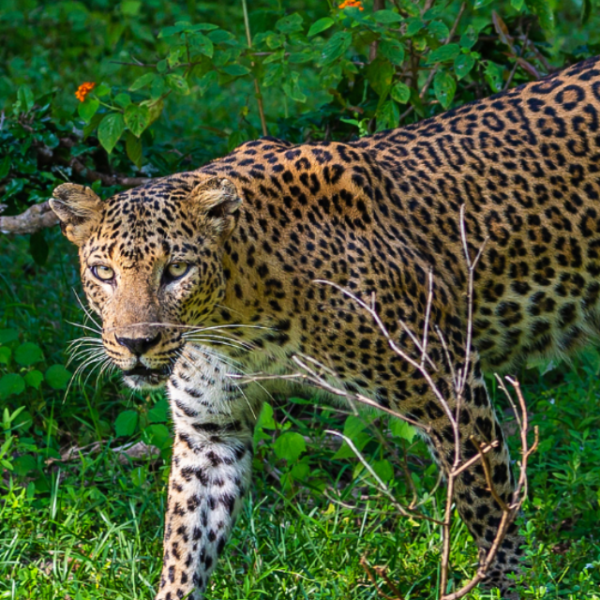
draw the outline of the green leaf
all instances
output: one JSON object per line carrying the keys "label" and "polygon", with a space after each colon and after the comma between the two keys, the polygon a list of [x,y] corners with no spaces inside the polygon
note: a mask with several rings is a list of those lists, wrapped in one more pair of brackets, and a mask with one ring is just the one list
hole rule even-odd
{"label": "green leaf", "polygon": [[492,2],[494,0],[475,0],[473,7],[476,11],[477,10],[486,6]]}
{"label": "green leaf", "polygon": [[221,69],[226,74],[236,77],[246,75],[250,73],[250,69],[242,65],[238,64],[231,64],[226,66]]}
{"label": "green leaf", "polygon": [[121,11],[123,15],[128,16],[137,16],[143,3],[139,0],[126,0],[121,3]]}
{"label": "green leaf", "polygon": [[125,129],[125,124],[123,116],[121,113],[110,113],[105,116],[100,123],[98,130],[98,139],[103,148],[110,154],[113,150],[119,140]]}
{"label": "green leaf", "polygon": [[453,60],[457,57],[460,52],[460,45],[453,43],[451,44],[443,45],[438,48],[430,53],[428,57],[428,63],[443,62]]}
{"label": "green leaf", "polygon": [[210,71],[198,79],[196,81],[201,95],[205,94],[212,85],[217,82],[218,78],[217,72],[213,70],[214,71]]}
{"label": "green leaf", "polygon": [[307,97],[301,90],[299,84],[299,74],[295,72],[291,74],[290,80],[281,85],[286,95],[291,99],[295,101],[302,102],[306,102]]}
{"label": "green leaf", "polygon": [[[348,416],[344,424],[344,429],[343,431],[344,435],[356,443],[359,438],[359,436],[371,422],[375,419],[374,415],[365,414],[360,416],[352,415]],[[362,447],[358,448],[362,450]]]}
{"label": "green leaf", "polygon": [[96,130],[105,115],[98,113],[96,113],[92,118],[90,122],[84,126],[83,131],[83,138],[84,140]]}
{"label": "green leaf", "polygon": [[328,29],[335,24],[335,20],[329,17],[325,17],[318,20],[312,24],[308,32],[308,37],[314,36]]}
{"label": "green leaf", "polygon": [[125,410],[118,415],[115,422],[115,429],[117,437],[124,436],[129,436],[134,433],[138,422],[138,412],[131,410]]}
{"label": "green leaf", "polygon": [[501,66],[489,60],[488,59],[484,73],[486,79],[491,88],[494,92],[498,92],[502,90],[503,84],[503,70]]}
{"label": "green leaf", "polygon": [[167,83],[172,90],[184,95],[189,94],[190,90],[187,80],[183,77],[179,75],[175,74],[168,74],[166,78]]}
{"label": "green leaf", "polygon": [[152,83],[151,88],[151,97],[154,99],[158,99],[164,93],[166,86],[166,81],[164,77],[160,76],[156,76]]}
{"label": "green leaf", "polygon": [[143,105],[130,104],[125,110],[124,117],[125,124],[136,137],[139,137],[148,126],[150,122],[150,112],[147,106]]}
{"label": "green leaf", "polygon": [[212,58],[214,54],[214,45],[210,38],[200,33],[198,33],[193,35],[191,39],[191,44],[193,48],[202,54],[210,58]]}
{"label": "green leaf", "polygon": [[264,65],[279,61],[285,57],[285,48],[281,48],[283,49],[278,50],[265,58],[263,62]]}
{"label": "green leaf", "polygon": [[[359,453],[372,439],[372,435],[365,431],[358,432],[352,437],[352,441]],[[333,457],[333,459],[339,459],[352,458],[356,456],[355,453],[348,444],[344,441]]]}
{"label": "green leaf", "polygon": [[200,31],[211,31],[217,29],[219,29],[218,25],[210,23],[199,23],[186,28],[186,32],[192,33]]}
{"label": "green leaf", "polygon": [[409,101],[410,97],[410,88],[405,84],[401,82],[397,82],[391,89],[391,97],[397,102],[401,104],[405,104]]}
{"label": "green leaf", "polygon": [[30,411],[23,410],[17,414],[14,418],[12,422],[12,426],[13,430],[20,430],[20,433],[24,432],[31,428],[33,424],[33,420]]}
{"label": "green leaf", "polygon": [[10,342],[14,341],[18,339],[18,331],[14,329],[0,329],[0,344],[6,344]]}
{"label": "green leaf", "polygon": [[[148,437],[151,444],[162,450],[170,448],[172,441],[171,433],[167,427],[163,424],[154,424],[147,427],[144,432]],[[129,413],[134,411],[125,411]]]}
{"label": "green leaf", "polygon": [[387,129],[392,129],[399,126],[400,113],[397,104],[392,100],[388,100],[376,111],[377,125],[377,131],[381,131]]}
{"label": "green leaf", "polygon": [[126,93],[119,93],[114,99],[114,103],[120,107],[125,108],[131,104],[131,97]]}
{"label": "green leaf", "polygon": [[78,113],[84,122],[89,123],[94,115],[95,115],[100,105],[100,103],[98,99],[92,96],[87,96],[84,102],[79,103],[78,108]]}
{"label": "green leaf", "polygon": [[31,472],[37,470],[37,461],[33,456],[25,454],[17,457],[12,461],[15,474],[21,477],[25,477]]}
{"label": "green leaf", "polygon": [[50,387],[57,390],[66,389],[67,386],[72,376],[71,372],[63,365],[59,364],[50,366],[45,374],[45,378]]}
{"label": "green leaf", "polygon": [[41,349],[36,343],[27,342],[22,344],[16,349],[14,357],[16,362],[20,365],[24,366],[28,366],[43,360],[43,354]]}
{"label": "green leaf", "polygon": [[416,429],[405,421],[399,418],[392,418],[390,421],[390,430],[393,435],[402,439],[404,439],[411,443],[416,435]]}
{"label": "green leaf", "polygon": [[312,50],[308,49],[307,51],[301,52],[295,52],[291,53],[288,57],[288,64],[303,64],[309,62],[314,58],[314,54]]}
{"label": "green leaf", "polygon": [[474,46],[478,39],[477,34],[475,30],[472,25],[469,25],[465,32],[461,36],[459,41],[459,45],[463,48],[470,50]]}
{"label": "green leaf", "polygon": [[342,31],[334,34],[323,47],[321,57],[321,65],[326,66],[331,64],[342,56],[350,46],[352,42],[352,36],[350,32]]}
{"label": "green leaf", "polygon": [[17,98],[20,104],[21,111],[26,112],[30,111],[34,105],[34,96],[30,86],[24,85],[19,88],[17,95]]}
{"label": "green leaf", "polygon": [[94,89],[94,92],[97,97],[102,97],[107,95],[111,93],[111,89],[106,83],[102,83]]}
{"label": "green leaf", "polygon": [[178,24],[164,28],[161,30],[158,36],[158,39],[171,37],[179,34],[183,32],[191,24],[187,23],[178,23]]}
{"label": "green leaf", "polygon": [[25,388],[25,383],[23,378],[18,374],[14,373],[10,373],[0,377],[0,399],[4,399],[12,395],[17,395],[23,392]]}
{"label": "green leaf", "polygon": [[384,40],[378,45],[378,50],[381,55],[389,60],[392,64],[400,66],[403,63],[405,54],[404,49],[401,43],[395,40]]}
{"label": "green leaf", "polygon": [[164,423],[168,421],[169,417],[169,404],[166,398],[160,398],[156,403],[153,408],[148,411],[148,418],[150,423]]}
{"label": "green leaf", "polygon": [[44,378],[43,374],[37,370],[34,370],[27,372],[24,378],[27,385],[36,389],[40,389],[39,388]]}
{"label": "green leaf", "polygon": [[142,143],[141,139],[137,137],[129,130],[126,137],[126,152],[129,159],[140,169],[142,165],[142,155],[143,157]]}
{"label": "green leaf", "polygon": [[216,44],[222,43],[231,40],[233,37],[232,33],[219,29],[218,30],[212,31],[207,35],[213,43]]}
{"label": "green leaf", "polygon": [[550,32],[554,31],[555,24],[554,17],[554,13],[548,0],[526,0],[526,5],[533,13],[537,15],[542,28]]}
{"label": "green leaf", "polygon": [[11,159],[9,154],[8,153],[0,163],[0,180],[1,180],[7,177],[10,171],[11,163]]}
{"label": "green leaf", "polygon": [[412,37],[423,29],[425,25],[423,21],[419,18],[414,17],[407,20],[407,24],[406,37]]}
{"label": "green leaf", "polygon": [[282,18],[277,21],[275,25],[276,29],[285,34],[289,34],[298,32],[303,30],[303,20],[302,16],[298,13],[293,13],[293,14]]}
{"label": "green leaf", "polygon": [[471,71],[475,64],[475,59],[469,54],[461,54],[455,59],[454,66],[454,70],[457,76],[458,80],[460,80],[467,75]]}
{"label": "green leaf", "polygon": [[373,469],[380,479],[386,483],[391,481],[394,477],[394,470],[391,464],[388,460],[383,459],[375,462],[371,465]]}
{"label": "green leaf", "polygon": [[302,435],[296,432],[285,432],[277,438],[273,446],[276,456],[281,459],[285,459],[288,463],[295,462],[306,449],[306,444]]}
{"label": "green leaf", "polygon": [[151,84],[156,76],[154,73],[146,73],[135,80],[129,89],[131,91],[136,91],[145,87]]}
{"label": "green leaf", "polygon": [[436,97],[444,109],[448,108],[452,102],[456,89],[456,82],[453,76],[446,71],[438,71],[434,78],[434,89]]}
{"label": "green leaf", "polygon": [[439,41],[442,41],[447,39],[449,35],[449,30],[447,26],[441,21],[433,21],[428,25],[427,30],[431,35]]}
{"label": "green leaf", "polygon": [[164,99],[160,99],[157,101],[153,101],[149,103],[143,105],[148,106],[150,113],[150,125],[158,119],[162,113],[162,111],[164,108]]}
{"label": "green leaf", "polygon": [[276,424],[273,417],[273,408],[269,403],[265,402],[263,405],[260,415],[257,422],[257,427],[265,429],[271,429],[273,430],[277,428]]}
{"label": "green leaf", "polygon": [[520,12],[522,10],[525,0],[511,0],[511,5],[515,10]]}
{"label": "green leaf", "polygon": [[373,18],[376,22],[384,24],[388,24],[395,23],[403,21],[402,16],[392,10],[384,9],[385,10],[380,10],[373,13]]}
{"label": "green leaf", "polygon": [[388,60],[378,57],[368,65],[366,72],[366,76],[371,86],[379,96],[384,96],[390,89],[395,71],[394,67]]}
{"label": "green leaf", "polygon": [[306,480],[311,471],[310,466],[307,462],[303,461],[302,462],[296,463],[290,472],[292,476],[295,480],[302,481]]}
{"label": "green leaf", "polygon": [[0,346],[0,364],[9,364],[10,360],[12,354],[11,349],[5,346]]}

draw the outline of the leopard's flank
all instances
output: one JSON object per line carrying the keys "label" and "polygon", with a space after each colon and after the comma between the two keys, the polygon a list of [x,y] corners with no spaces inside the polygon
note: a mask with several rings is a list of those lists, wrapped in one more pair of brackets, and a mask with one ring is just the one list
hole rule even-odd
{"label": "leopard's flank", "polygon": [[[498,444],[488,455],[496,491],[504,502],[509,501],[513,487],[508,451],[485,388],[482,372],[507,371],[530,357],[564,356],[599,334],[600,323],[600,62],[594,58],[553,76],[465,106],[417,124],[350,142],[313,143],[294,146],[268,137],[248,144],[196,171],[174,175],[101,201],[91,190],[68,183],[57,188],[52,205],[68,238],[79,246],[82,282],[90,305],[102,318],[104,349],[134,388],[167,384],[176,428],[164,544],[164,564],[157,600],[200,599],[250,481],[252,432],[264,394],[262,386],[238,387],[230,373],[287,373],[292,356],[302,352],[335,369],[348,389],[361,391],[381,404],[429,426],[439,449],[437,460],[446,471],[453,459],[454,435],[447,417],[421,374],[393,352],[371,319],[354,301],[334,287],[314,282],[327,279],[362,299],[375,298],[377,312],[397,343],[410,354],[419,351],[398,321],[423,332],[428,295],[428,275],[431,270],[435,281],[430,320],[447,341],[450,359],[459,369],[464,356],[467,315],[467,271],[461,243],[460,214],[463,205],[469,250],[473,255],[487,241],[475,274],[472,365],[469,371],[460,425],[462,459],[475,454],[470,437]],[[463,471],[456,485],[455,504],[482,552],[494,541],[501,512],[486,483],[481,464]],[[518,570],[523,543],[512,524],[486,581],[509,597],[509,573]],[[428,354],[437,368],[431,375],[454,407],[452,377],[439,336],[429,336]]]}

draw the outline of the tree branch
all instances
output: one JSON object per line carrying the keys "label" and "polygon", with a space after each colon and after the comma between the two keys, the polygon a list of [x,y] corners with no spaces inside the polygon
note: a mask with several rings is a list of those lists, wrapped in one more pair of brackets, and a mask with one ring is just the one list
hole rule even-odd
{"label": "tree branch", "polygon": [[[48,201],[34,205],[21,214],[14,216],[0,217],[0,233],[7,234],[21,235],[34,233],[39,230],[50,227],[58,224],[58,219],[50,207]],[[0,213],[7,207],[4,205],[0,205]]]}

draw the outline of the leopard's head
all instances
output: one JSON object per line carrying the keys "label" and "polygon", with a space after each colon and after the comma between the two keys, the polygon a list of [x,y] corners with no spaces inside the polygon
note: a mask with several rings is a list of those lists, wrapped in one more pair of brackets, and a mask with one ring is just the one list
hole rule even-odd
{"label": "leopard's head", "polygon": [[224,295],[226,281],[222,261],[225,241],[235,227],[241,199],[232,182],[224,178],[199,179],[174,176],[119,194],[104,202],[89,188],[73,184],[64,184],[55,189],[50,204],[59,219],[63,233],[79,247],[81,279],[90,307],[101,317],[103,347],[114,364],[122,370],[127,384],[137,388],[157,387],[164,383],[186,340],[186,333],[206,320]]}

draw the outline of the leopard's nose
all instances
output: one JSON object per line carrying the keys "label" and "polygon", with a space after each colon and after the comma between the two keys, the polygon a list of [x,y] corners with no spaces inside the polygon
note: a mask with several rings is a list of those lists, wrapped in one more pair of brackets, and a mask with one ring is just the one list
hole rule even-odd
{"label": "leopard's nose", "polygon": [[146,353],[148,350],[157,345],[160,340],[161,336],[160,332],[153,337],[128,338],[116,336],[116,339],[119,344],[125,347],[132,352],[135,356],[139,357]]}

